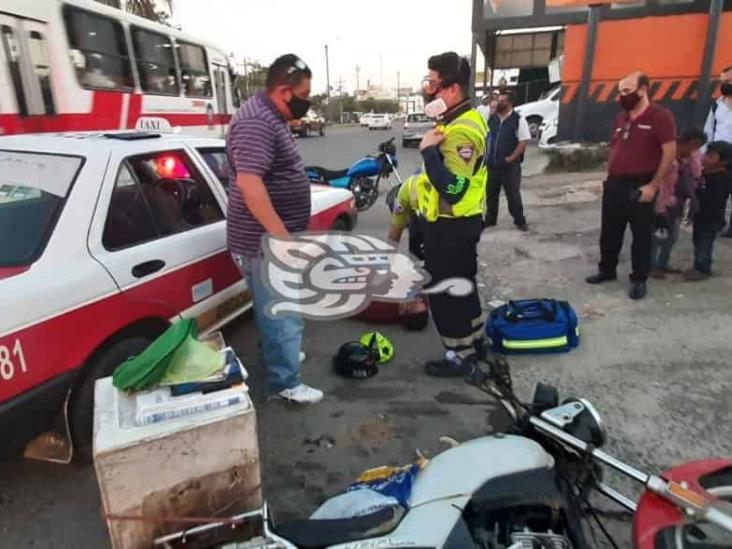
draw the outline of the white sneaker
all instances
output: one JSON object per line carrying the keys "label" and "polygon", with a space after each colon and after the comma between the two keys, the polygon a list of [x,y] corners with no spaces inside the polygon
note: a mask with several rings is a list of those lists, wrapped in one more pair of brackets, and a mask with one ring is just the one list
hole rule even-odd
{"label": "white sneaker", "polygon": [[284,390],[278,393],[277,397],[288,401],[300,404],[314,404],[319,402],[322,400],[324,395],[322,391],[312,388],[302,383],[293,388]]}
{"label": "white sneaker", "polygon": [[304,351],[300,351],[299,354],[299,362],[300,364],[304,363],[307,357],[306,353]]}

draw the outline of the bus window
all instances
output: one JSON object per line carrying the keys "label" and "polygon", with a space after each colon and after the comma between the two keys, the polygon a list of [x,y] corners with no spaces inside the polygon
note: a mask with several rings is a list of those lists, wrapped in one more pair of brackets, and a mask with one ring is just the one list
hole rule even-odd
{"label": "bus window", "polygon": [[178,41],[178,49],[181,74],[181,79],[184,93],[186,96],[199,97],[212,97],[211,83],[208,66],[207,57],[204,48],[193,44]]}
{"label": "bus window", "polygon": [[39,31],[30,31],[29,36],[29,46],[32,65],[34,73],[38,79],[43,101],[44,110],[46,114],[55,114],[55,108],[54,104],[50,78],[51,71],[50,62],[48,56],[47,45],[44,37]]}
{"label": "bus window", "polygon": [[141,90],[147,93],[169,95],[179,95],[179,89],[172,43],[169,37],[155,32],[132,27],[133,44],[140,80]]}
{"label": "bus window", "polygon": [[70,55],[80,83],[83,87],[128,90],[134,87],[129,56],[122,26],[117,20],[66,5],[64,9],[64,17],[70,49]]}
{"label": "bus window", "polygon": [[8,25],[2,25],[0,28],[0,39],[7,62],[17,103],[18,112],[23,116],[28,115],[28,106],[26,102],[21,75],[19,50],[13,28]]}

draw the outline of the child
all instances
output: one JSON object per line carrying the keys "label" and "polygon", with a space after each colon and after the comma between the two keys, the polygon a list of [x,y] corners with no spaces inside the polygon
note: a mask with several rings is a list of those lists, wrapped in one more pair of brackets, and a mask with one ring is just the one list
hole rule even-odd
{"label": "child", "polygon": [[651,250],[652,264],[651,276],[660,279],[665,278],[666,274],[677,274],[682,271],[669,266],[669,262],[671,251],[677,239],[686,201],[692,201],[692,212],[696,187],[701,175],[701,163],[699,150],[707,141],[706,135],[701,129],[693,127],[686,129],[677,140],[677,157],[669,172],[666,184],[660,190],[656,205],[656,226],[657,230],[653,237]]}
{"label": "child", "polygon": [[719,229],[720,224],[724,218],[728,188],[727,176],[728,165],[732,160],[732,144],[720,141],[714,141],[707,146],[706,152],[702,159],[703,175],[701,184],[697,190],[697,197],[698,207],[693,220],[694,268],[684,273],[685,279],[691,281],[705,280],[711,276],[711,272],[713,245]]}

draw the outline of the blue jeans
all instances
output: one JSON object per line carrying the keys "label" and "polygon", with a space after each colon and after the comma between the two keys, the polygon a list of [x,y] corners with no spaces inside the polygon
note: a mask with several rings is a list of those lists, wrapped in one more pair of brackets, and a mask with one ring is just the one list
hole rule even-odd
{"label": "blue jeans", "polygon": [[289,313],[284,316],[273,318],[265,312],[267,306],[274,298],[274,290],[263,280],[262,263],[261,258],[254,258],[231,254],[245,279],[249,289],[253,295],[253,306],[255,321],[260,332],[261,354],[267,373],[268,391],[273,394],[300,385],[300,366],[299,355],[302,343],[303,321],[299,315]]}
{"label": "blue jeans", "polygon": [[695,219],[693,230],[694,258],[694,269],[699,272],[706,274],[711,274],[711,270],[713,250],[713,246],[719,230],[719,223],[709,223],[697,222]]}
{"label": "blue jeans", "polygon": [[674,245],[678,238],[680,229],[681,218],[679,216],[674,219],[668,228],[668,234],[666,239],[658,239],[654,234],[651,245],[651,259],[653,267],[663,269],[669,267],[669,261],[671,252]]}

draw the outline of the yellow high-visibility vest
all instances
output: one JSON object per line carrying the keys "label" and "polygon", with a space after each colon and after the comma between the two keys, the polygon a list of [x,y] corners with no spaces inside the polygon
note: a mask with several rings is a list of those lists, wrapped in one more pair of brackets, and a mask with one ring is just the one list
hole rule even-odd
{"label": "yellow high-visibility vest", "polygon": [[[442,217],[454,218],[467,217],[483,214],[485,210],[486,187],[487,181],[487,168],[482,160],[481,164],[470,178],[468,189],[458,203],[451,205],[441,198],[436,188],[431,184],[425,170],[420,174],[416,182],[418,197],[418,209],[421,215],[429,222],[433,222]],[[476,143],[479,143],[478,154],[482,155],[485,151],[485,144],[488,128],[482,115],[476,109],[470,109],[446,125],[440,126],[447,138],[454,131],[459,128],[463,131],[467,130],[474,138]]]}

